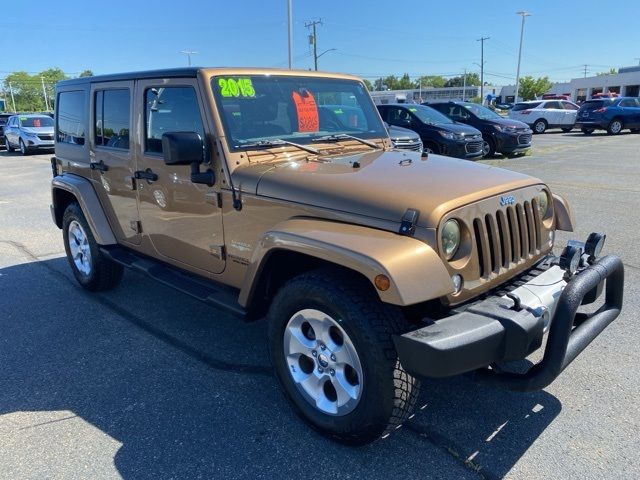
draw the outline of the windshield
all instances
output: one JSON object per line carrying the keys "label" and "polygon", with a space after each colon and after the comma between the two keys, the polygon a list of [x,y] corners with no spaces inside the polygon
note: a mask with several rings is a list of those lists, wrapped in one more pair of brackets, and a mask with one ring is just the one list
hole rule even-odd
{"label": "windshield", "polygon": [[39,128],[40,127],[53,127],[54,125],[53,119],[47,116],[40,117],[20,117],[20,125],[23,127]]}
{"label": "windshield", "polygon": [[474,104],[464,104],[463,106],[472,113],[479,118],[484,120],[499,119],[504,118],[493,111],[486,107],[480,105]]}
{"label": "windshield", "polygon": [[281,139],[307,145],[320,136],[347,134],[362,138],[388,137],[386,131],[364,85],[357,81],[328,78],[297,76],[249,75],[212,77],[212,88],[222,120],[230,150],[234,151],[263,140]]}
{"label": "windshield", "polygon": [[425,124],[450,124],[454,123],[451,119],[434,109],[430,107],[421,105],[416,105],[408,107],[409,111],[413,113],[417,117]]}

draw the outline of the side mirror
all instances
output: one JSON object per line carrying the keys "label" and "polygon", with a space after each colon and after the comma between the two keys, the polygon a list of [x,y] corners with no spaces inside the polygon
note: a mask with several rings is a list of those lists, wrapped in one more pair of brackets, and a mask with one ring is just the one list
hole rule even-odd
{"label": "side mirror", "polygon": [[190,178],[193,183],[211,186],[215,185],[215,176],[213,171],[210,167],[204,172],[200,172],[200,165],[204,159],[204,143],[200,135],[194,132],[170,132],[162,135],[162,145],[165,164],[170,165],[191,165],[191,173]]}
{"label": "side mirror", "polygon": [[165,165],[189,165],[194,163],[199,164],[203,162],[204,156],[204,144],[200,134],[193,132],[171,132],[162,134],[162,146]]}

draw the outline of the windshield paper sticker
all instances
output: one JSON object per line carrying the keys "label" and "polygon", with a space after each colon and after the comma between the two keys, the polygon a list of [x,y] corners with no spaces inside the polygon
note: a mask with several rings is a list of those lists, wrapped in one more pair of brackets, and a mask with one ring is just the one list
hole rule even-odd
{"label": "windshield paper sticker", "polygon": [[252,80],[249,78],[218,78],[218,84],[221,97],[255,97],[255,90],[252,84]]}
{"label": "windshield paper sticker", "polygon": [[317,132],[319,129],[319,119],[317,106],[313,95],[307,90],[302,89],[300,92],[296,91],[292,92],[292,97],[295,104],[298,121],[298,132]]}

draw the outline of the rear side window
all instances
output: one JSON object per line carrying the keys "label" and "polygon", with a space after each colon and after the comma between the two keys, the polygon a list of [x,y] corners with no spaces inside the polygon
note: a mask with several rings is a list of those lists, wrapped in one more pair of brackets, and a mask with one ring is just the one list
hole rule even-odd
{"label": "rear side window", "polygon": [[196,93],[193,87],[187,86],[183,87],[164,87],[150,88],[145,91],[146,117],[145,151],[152,153],[162,153],[162,134],[169,132],[196,132],[204,139],[204,130],[197,99]]}
{"label": "rear side window", "polygon": [[550,102],[546,102],[546,103],[543,108],[546,109],[562,109],[561,103],[557,101],[554,101]]}
{"label": "rear side window", "polygon": [[564,101],[562,102],[561,102],[564,109],[567,110],[577,110],[580,108],[575,105],[569,102]]}
{"label": "rear side window", "polygon": [[605,104],[605,103],[609,103],[611,102],[606,102],[602,100],[593,100],[589,101],[585,101],[581,106],[581,109],[586,110],[593,110],[598,109],[606,105]]}
{"label": "rear side window", "polygon": [[523,110],[537,108],[543,102],[534,102],[532,103],[519,103],[515,105],[512,109],[512,111],[521,111]]}
{"label": "rear side window", "polygon": [[85,95],[84,91],[71,91],[69,92],[62,92],[58,95],[57,110],[57,121],[56,138],[57,142],[79,145],[84,145],[86,133],[85,130]]}
{"label": "rear side window", "polygon": [[112,89],[96,91],[95,96],[95,140],[96,146],[103,146],[129,150],[130,118],[130,94],[129,89]]}

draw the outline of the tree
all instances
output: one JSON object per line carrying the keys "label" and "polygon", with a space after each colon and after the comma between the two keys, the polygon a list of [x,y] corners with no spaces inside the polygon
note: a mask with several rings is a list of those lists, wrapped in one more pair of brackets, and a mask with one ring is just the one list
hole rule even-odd
{"label": "tree", "polygon": [[79,77],[87,77],[94,76],[94,74],[91,69],[87,69],[83,71],[79,74]]}
{"label": "tree", "polygon": [[43,84],[46,91],[49,104],[49,108],[53,107],[54,88],[56,83],[61,80],[67,78],[63,71],[58,68],[51,68],[32,75],[24,71],[12,72],[5,77],[4,84],[4,89],[8,92],[12,89],[15,100],[16,111],[26,112],[43,111],[46,107],[43,90]]}
{"label": "tree", "polygon": [[614,75],[618,73],[618,70],[615,68],[610,68],[608,71],[600,72],[595,75],[597,76]]}
{"label": "tree", "polygon": [[428,75],[419,77],[416,81],[416,88],[422,87],[431,87],[440,88],[444,87],[447,80],[444,77],[436,75]]}
{"label": "tree", "polygon": [[374,89],[373,85],[372,84],[369,80],[365,79],[363,79],[363,83],[364,83],[368,91],[373,91]]}
{"label": "tree", "polygon": [[[447,80],[444,86],[447,87],[462,87],[465,83],[465,76],[457,76]],[[467,73],[466,76],[466,86],[480,86],[480,76],[476,73]]]}
{"label": "tree", "polygon": [[546,76],[535,79],[531,76],[525,76],[520,79],[519,90],[518,95],[524,100],[532,100],[547,92],[553,85]]}

